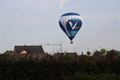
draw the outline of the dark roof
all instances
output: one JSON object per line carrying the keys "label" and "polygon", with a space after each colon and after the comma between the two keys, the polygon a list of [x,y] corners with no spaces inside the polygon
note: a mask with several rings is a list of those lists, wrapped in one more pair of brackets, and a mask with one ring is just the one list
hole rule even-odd
{"label": "dark roof", "polygon": [[43,46],[30,46],[24,45],[26,46],[15,46],[14,48],[14,52],[18,54],[22,51],[24,50],[29,54],[40,53],[44,53],[44,51],[42,47]]}

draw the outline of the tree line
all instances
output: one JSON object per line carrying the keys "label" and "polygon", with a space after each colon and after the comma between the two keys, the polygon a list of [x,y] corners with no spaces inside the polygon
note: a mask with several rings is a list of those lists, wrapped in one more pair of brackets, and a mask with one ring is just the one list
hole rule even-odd
{"label": "tree line", "polygon": [[[87,51],[86,55],[83,53],[80,54],[82,55],[78,55],[75,53],[58,53],[51,55],[49,54],[41,58],[37,57],[27,56],[16,56],[12,54],[14,52],[12,51],[7,51],[3,54],[0,55],[0,80],[120,80],[120,60],[119,51],[113,49],[108,51],[106,49],[102,49],[100,50],[96,50],[96,51],[92,53],[89,51]],[[65,55],[62,55],[63,54]]]}

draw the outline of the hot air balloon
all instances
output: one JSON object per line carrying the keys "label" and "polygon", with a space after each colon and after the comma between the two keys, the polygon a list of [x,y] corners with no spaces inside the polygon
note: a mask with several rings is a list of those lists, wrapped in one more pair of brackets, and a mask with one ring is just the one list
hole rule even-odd
{"label": "hot air balloon", "polygon": [[66,13],[64,14],[60,17],[59,22],[60,27],[63,31],[68,37],[71,41],[71,44],[74,42],[72,41],[74,38],[76,34],[77,34],[80,29],[82,25],[82,20],[81,16],[77,13]]}

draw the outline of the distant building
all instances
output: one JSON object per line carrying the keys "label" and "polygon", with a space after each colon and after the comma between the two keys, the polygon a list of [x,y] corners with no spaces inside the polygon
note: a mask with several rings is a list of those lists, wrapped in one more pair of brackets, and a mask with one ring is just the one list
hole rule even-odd
{"label": "distant building", "polygon": [[62,53],[57,53],[53,55],[57,58],[60,57],[65,57],[66,56],[72,58],[77,58],[78,56],[78,54],[74,52],[73,53],[71,52],[66,52]]}
{"label": "distant building", "polygon": [[31,46],[33,45],[29,46],[26,45],[22,46],[15,46],[14,48],[14,52],[15,54],[28,55],[26,54],[31,55],[38,54],[36,55],[43,54],[44,54],[44,50],[43,50],[42,46]]}

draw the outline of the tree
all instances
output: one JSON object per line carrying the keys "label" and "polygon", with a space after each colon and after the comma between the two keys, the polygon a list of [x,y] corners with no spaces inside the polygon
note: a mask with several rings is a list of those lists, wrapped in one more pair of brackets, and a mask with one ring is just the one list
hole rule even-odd
{"label": "tree", "polygon": [[14,52],[15,51],[9,50],[8,50],[4,52],[3,55],[5,59],[10,60],[11,59]]}
{"label": "tree", "polygon": [[11,50],[8,50],[3,53],[3,54],[7,55],[11,55],[15,52]]}
{"label": "tree", "polygon": [[100,57],[101,56],[100,51],[96,50],[93,54],[93,56],[98,57]]}
{"label": "tree", "polygon": [[104,56],[106,54],[107,50],[103,48],[100,50],[101,55]]}
{"label": "tree", "polygon": [[119,53],[115,50],[113,49],[107,52],[107,56],[112,58],[113,57],[117,56],[118,54]]}
{"label": "tree", "polygon": [[87,55],[90,56],[91,54],[91,52],[89,51],[87,51]]}

